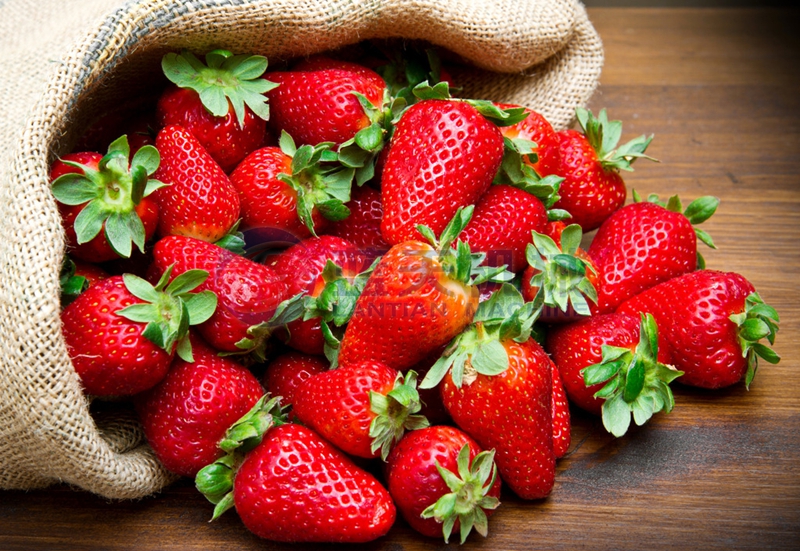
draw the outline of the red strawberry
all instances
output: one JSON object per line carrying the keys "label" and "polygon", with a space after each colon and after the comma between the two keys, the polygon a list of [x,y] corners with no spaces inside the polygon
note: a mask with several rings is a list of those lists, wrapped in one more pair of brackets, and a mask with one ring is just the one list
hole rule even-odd
{"label": "red strawberry", "polygon": [[329,233],[349,241],[360,248],[371,257],[377,256],[383,253],[391,247],[383,237],[380,228],[383,212],[380,192],[368,186],[363,186],[352,191],[351,198],[347,205],[350,210],[350,215],[346,218],[331,225],[328,229]]}
{"label": "red strawberry", "polygon": [[457,428],[446,426],[434,426],[407,433],[389,455],[386,467],[386,478],[389,491],[398,509],[409,524],[417,531],[426,536],[439,537],[443,535],[446,543],[453,531],[459,532],[463,544],[473,527],[485,538],[488,532],[487,517],[498,507],[501,485],[493,459],[493,452],[484,452],[474,440]]}
{"label": "red strawberry", "polygon": [[519,292],[509,284],[505,284],[488,301],[481,303],[472,326],[453,340],[440,360],[433,366],[420,386],[425,389],[441,383],[442,400],[455,423],[485,449],[494,449],[496,463],[503,481],[522,499],[542,499],[551,493],[555,477],[552,368],[549,357],[535,340],[528,337],[537,312],[531,303],[525,303]]}
{"label": "red strawberry", "polygon": [[231,180],[239,195],[242,205],[242,214],[245,228],[283,230],[298,238],[305,238],[325,229],[331,220],[338,221],[348,216],[349,210],[343,205],[350,200],[350,189],[355,170],[341,165],[329,149],[329,144],[297,147],[289,134],[282,133],[279,147],[264,147],[248,155],[231,174]]}
{"label": "red strawberry", "polygon": [[453,217],[459,208],[474,204],[488,189],[503,159],[503,139],[498,128],[468,102],[432,99],[421,101],[407,109],[397,123],[383,168],[381,181],[383,208],[382,233],[387,242],[394,244],[420,238],[415,225],[424,223],[438,235]]}
{"label": "red strawberry", "polygon": [[157,108],[157,116],[161,126],[179,125],[191,132],[210,155],[225,172],[229,172],[247,155],[264,144],[269,109],[264,94],[277,85],[261,78],[267,67],[267,59],[261,56],[236,55],[224,50],[214,50],[206,55],[206,65],[186,50],[180,54],[170,53],[162,59],[162,69],[169,80],[174,84],[165,91],[159,100]]}
{"label": "red strawberry", "polygon": [[[350,282],[368,267],[368,260],[361,250],[346,240],[331,235],[324,235],[307,239],[290,247],[270,261],[269,265],[286,279],[290,296],[301,293],[313,298],[320,297],[327,285],[325,268],[331,261],[337,268],[334,279],[343,278]],[[289,335],[287,344],[296,349],[309,354],[323,354],[325,341],[321,327],[322,319],[316,315],[307,319],[299,319],[288,324],[287,328]],[[314,308],[309,306],[308,311]]]}
{"label": "red strawberry", "polygon": [[340,449],[351,455],[368,458],[382,456],[385,460],[391,448],[402,436],[406,430],[413,430],[429,425],[425,418],[415,414],[420,410],[421,406],[416,388],[416,374],[410,371],[406,376],[378,362],[365,361],[346,365],[313,376],[299,386],[294,397],[294,412],[303,423],[313,429]]}
{"label": "red strawberry", "polygon": [[656,196],[651,196],[647,202],[640,202],[638,195],[634,194],[636,202],[625,206],[610,216],[601,226],[594,238],[588,252],[599,273],[597,313],[610,313],[625,300],[659,283],[695,270],[699,263],[703,266],[702,257],[698,255],[697,242],[698,237],[709,246],[715,247],[707,234],[692,225],[702,223],[715,212],[719,200],[713,197],[702,197],[695,200],[683,212],[680,200],[675,196],[665,205],[659,204]]}
{"label": "red strawberry", "polygon": [[167,469],[182,476],[194,477],[200,469],[224,455],[218,447],[228,428],[250,410],[264,393],[257,378],[247,369],[231,359],[218,356],[216,352],[198,339],[192,339],[194,362],[177,359],[164,379],[157,386],[138,398],[136,405],[147,440],[158,458]]}
{"label": "red strawberry", "polygon": [[176,351],[183,359],[191,361],[192,355],[188,335],[189,325],[195,325],[208,319],[216,305],[216,298],[209,292],[189,293],[201,284],[208,274],[197,270],[185,274],[168,286],[166,276],[155,287],[134,275],[112,276],[89,288],[64,309],[61,315],[62,331],[73,366],[80,377],[87,394],[106,396],[129,396],[153,387],[166,375]]}
{"label": "red strawberry", "polygon": [[653,137],[641,136],[617,148],[617,144],[621,134],[622,125],[620,121],[608,121],[605,110],[601,111],[597,119],[586,109],[577,109],[576,114],[583,131],[569,130],[558,132],[560,161],[556,166],[551,167],[543,174],[553,174],[564,177],[559,190],[560,198],[554,207],[567,211],[571,216],[570,222],[580,225],[585,232],[595,229],[610,215],[624,204],[626,196],[626,187],[619,170],[632,171],[631,164],[639,157],[651,158],[643,154]]}
{"label": "red strawberry", "polygon": [[157,190],[154,196],[161,210],[158,231],[161,236],[172,235],[181,235],[214,242],[224,237],[238,220],[240,213],[240,202],[237,192],[224,172],[192,134],[181,126],[171,125],[163,128],[157,136],[156,146],[161,155],[161,164],[155,176],[169,186]]}
{"label": "red strawberry", "polygon": [[[245,526],[257,536],[275,541],[296,542],[331,542],[354,543],[371,541],[386,534],[396,519],[396,510],[389,494],[372,475],[359,468],[345,455],[308,428],[290,423],[269,428],[280,421],[275,403],[262,401],[229,431],[228,436],[220,445],[229,455],[201,470],[196,477],[197,488],[215,505],[214,519],[233,505]],[[253,435],[242,440],[235,438],[237,434]],[[241,461],[234,458],[242,455],[241,449],[248,450]]]}
{"label": "red strawberry", "polygon": [[469,324],[478,302],[477,284],[496,274],[487,272],[482,278],[474,278],[471,271],[472,262],[469,247],[462,243],[453,251],[451,244],[469,221],[472,207],[460,211],[442,233],[440,240],[436,240],[429,228],[420,227],[433,245],[419,241],[409,241],[393,246],[381,259],[374,269],[358,299],[341,343],[339,361],[344,364],[366,359],[379,361],[395,369],[404,370],[421,361],[432,352],[446,344]]}
{"label": "red strawberry", "polygon": [[668,384],[682,373],[665,364],[671,359],[669,350],[658,345],[658,329],[652,317],[640,319],[636,316],[616,314],[594,316],[553,329],[548,333],[546,345],[560,373],[569,399],[581,408],[598,415],[602,414],[604,426],[617,437],[627,432],[632,412],[636,425],[642,425],[657,411],[672,411],[674,400]]}
{"label": "red strawberry", "polygon": [[85,278],[89,287],[90,287],[111,276],[100,267],[94,264],[79,260],[74,262],[75,268],[74,275]]}
{"label": "red strawberry", "polygon": [[198,327],[198,331],[209,344],[220,351],[245,353],[251,351],[263,356],[267,340],[276,326],[284,325],[282,320],[273,325],[269,322],[276,313],[281,314],[281,302],[289,298],[285,281],[273,269],[233,253],[216,245],[189,237],[169,236],[159,240],[154,247],[154,268],[157,273],[164,273],[167,267],[174,264],[173,274],[177,276],[189,270],[198,269],[204,270],[211,275],[198,289],[213,291],[218,296],[219,302],[217,309],[209,319]]}
{"label": "red strawberry", "polygon": [[525,255],[525,248],[531,241],[531,231],[542,232],[547,222],[547,211],[543,203],[531,193],[510,185],[494,185],[478,200],[472,219],[459,238],[468,243],[473,252],[486,254],[488,266],[507,266],[510,271],[519,272],[526,266]]}
{"label": "red strawberry", "polygon": [[141,251],[156,229],[159,218],[159,209],[151,194],[164,184],[150,177],[159,166],[159,152],[151,146],[142,147],[130,160],[130,148],[125,135],[110,144],[106,156],[91,152],[70,153],[54,163],[50,173],[52,193],[58,202],[63,224],[66,230],[69,253],[76,258],[92,262],[101,262],[131,255],[133,244]]}
{"label": "red strawberry", "polygon": [[568,451],[571,441],[571,422],[568,398],[558,368],[551,359],[552,387],[553,385],[552,406],[553,432],[554,454],[557,459],[563,457]]}
{"label": "red strawberry", "polygon": [[263,379],[264,387],[271,396],[280,396],[282,405],[292,405],[297,388],[305,381],[313,376],[326,371],[329,367],[329,363],[321,357],[294,352],[287,352],[271,360],[264,373]]}
{"label": "red strawberry", "polygon": [[748,389],[757,370],[759,357],[771,363],[777,363],[781,358],[759,340],[765,338],[773,345],[778,327],[779,317],[776,311],[762,301],[751,283],[738,273],[701,270],[677,277],[653,287],[623,303],[617,310],[622,313],[651,313],[659,325],[659,346],[669,348],[673,365],[685,373],[680,382],[694,386],[714,389],[732,385],[744,378]]}
{"label": "red strawberry", "polygon": [[342,70],[357,74],[370,82],[373,86],[378,88],[385,87],[384,79],[372,69],[363,64],[345,60],[337,59],[320,54],[308,57],[295,64],[292,68],[293,71],[311,72],[329,70]]}
{"label": "red strawberry", "polygon": [[575,223],[562,229],[560,226],[550,228],[559,239],[558,244],[548,236],[538,233],[533,233],[533,242],[526,247],[526,256],[528,265],[523,274],[521,285],[522,294],[526,301],[535,301],[542,306],[541,320],[547,322],[563,322],[578,317],[591,315],[593,307],[597,302],[597,289],[599,274],[588,254],[580,246],[582,235],[581,228]]}
{"label": "red strawberry", "polygon": [[[526,159],[530,166],[540,175],[546,175],[556,174],[560,159],[559,141],[555,131],[552,126],[543,115],[528,108],[523,108],[528,117],[517,123],[500,129],[504,137],[512,140],[519,139],[527,140],[535,143],[536,160],[532,162]],[[497,103],[496,105],[501,109],[518,108],[518,105]]]}

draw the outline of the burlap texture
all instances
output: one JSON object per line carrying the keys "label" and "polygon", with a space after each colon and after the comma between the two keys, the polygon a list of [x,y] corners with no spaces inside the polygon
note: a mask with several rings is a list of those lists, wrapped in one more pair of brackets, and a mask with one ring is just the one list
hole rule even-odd
{"label": "burlap texture", "polygon": [[146,93],[150,75],[160,71],[159,60],[167,52],[187,47],[199,53],[215,47],[265,55],[271,60],[286,59],[333,49],[372,38],[398,37],[425,40],[448,49],[473,65],[454,71],[467,96],[524,104],[541,112],[559,129],[570,124],[575,106],[584,105],[596,87],[602,63],[602,46],[580,3],[575,0],[201,0],[131,2],[118,7],[119,0],[94,0],[68,3],[51,0],[0,0],[0,119],[0,374],[0,488],[31,489],[62,481],[109,498],[135,498],[154,493],[173,480],[154,457],[133,417],[93,417],[60,335],[58,273],[64,254],[64,237],[56,204],[49,191],[47,169],[55,156],[68,152],[91,116],[121,98]]}

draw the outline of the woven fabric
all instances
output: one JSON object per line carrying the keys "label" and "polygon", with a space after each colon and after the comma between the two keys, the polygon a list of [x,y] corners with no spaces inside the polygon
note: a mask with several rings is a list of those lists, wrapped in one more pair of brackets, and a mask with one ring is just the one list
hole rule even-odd
{"label": "woven fabric", "polygon": [[56,156],[67,153],[92,117],[121,99],[145,94],[164,53],[188,48],[200,53],[215,48],[262,54],[275,61],[331,50],[376,38],[420,39],[445,48],[464,64],[453,71],[465,96],[524,104],[544,114],[559,129],[571,123],[575,107],[586,104],[597,84],[603,60],[602,45],[581,4],[575,0],[309,0],[154,0],[119,4],[119,0],[85,0],[70,2],[47,0],[0,0],[0,149],[0,387],[0,488],[36,489],[61,481],[109,498],[135,498],[154,493],[175,479],[161,467],[144,440],[134,417],[93,415],[61,338],[58,271],[63,259],[65,241],[56,204],[49,191],[47,168]]}

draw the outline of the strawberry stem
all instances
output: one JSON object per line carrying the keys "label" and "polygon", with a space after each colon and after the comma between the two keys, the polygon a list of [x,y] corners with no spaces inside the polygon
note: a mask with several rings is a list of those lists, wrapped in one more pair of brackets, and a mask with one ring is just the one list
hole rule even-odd
{"label": "strawberry stem", "polygon": [[745,383],[748,390],[757,372],[759,357],[772,364],[778,364],[781,357],[769,347],[758,342],[765,337],[769,343],[773,345],[779,326],[779,316],[776,310],[764,302],[757,292],[753,292],[745,299],[745,311],[738,314],[731,315],[729,319],[738,325],[738,337],[743,356],[747,359],[747,371],[745,377]]}

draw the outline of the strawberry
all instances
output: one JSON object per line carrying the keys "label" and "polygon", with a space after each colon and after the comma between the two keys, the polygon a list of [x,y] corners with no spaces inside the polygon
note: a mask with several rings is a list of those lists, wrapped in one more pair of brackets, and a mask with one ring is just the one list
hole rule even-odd
{"label": "strawberry", "polygon": [[460,208],[474,204],[489,188],[503,159],[503,139],[497,127],[483,116],[472,104],[462,101],[431,99],[421,101],[407,109],[397,123],[382,171],[381,188],[384,214],[381,227],[384,238],[392,245],[419,238],[415,225],[424,224],[439,234]]}
{"label": "strawberry", "polygon": [[671,358],[669,350],[658,345],[659,330],[652,316],[642,317],[624,314],[607,314],[594,316],[555,328],[548,333],[546,344],[558,369],[570,401],[589,412],[600,415],[607,430],[616,436],[621,436],[628,430],[632,413],[636,425],[642,425],[657,411],[670,412],[674,405],[674,399],[668,384],[683,373],[666,364]]}
{"label": "strawberry", "polygon": [[198,289],[212,291],[218,296],[219,304],[213,315],[198,327],[198,331],[208,344],[221,351],[236,353],[254,352],[257,357],[263,357],[268,338],[276,327],[282,326],[287,321],[282,316],[289,313],[285,308],[289,303],[282,302],[289,298],[285,281],[273,269],[233,253],[214,244],[189,237],[177,236],[168,236],[159,240],[154,247],[154,270],[161,275],[170,264],[175,266],[173,273],[177,276],[189,270],[202,269],[211,275]]}
{"label": "strawberry", "polygon": [[558,244],[550,237],[544,234],[533,232],[533,242],[526,247],[526,257],[528,265],[523,274],[521,285],[522,294],[526,301],[541,301],[542,308],[541,320],[547,322],[561,322],[592,314],[592,307],[589,302],[597,303],[598,272],[588,254],[580,246],[582,235],[581,227],[574,223],[566,227],[562,225],[550,226],[550,231],[559,238]]}
{"label": "strawberry", "polygon": [[[504,137],[511,140],[522,139],[535,143],[536,156],[534,160],[526,159],[527,163],[539,174],[556,174],[559,165],[560,157],[558,136],[552,126],[542,114],[527,108],[523,108],[528,117],[513,125],[505,126],[500,129]],[[519,108],[520,106],[512,104],[495,103],[501,109]]]}
{"label": "strawberry", "polygon": [[297,388],[305,381],[313,376],[326,371],[330,366],[325,359],[315,356],[291,351],[280,355],[269,362],[263,376],[263,384],[266,390],[271,396],[281,396],[281,403],[287,406],[292,405]]}
{"label": "strawberry", "polygon": [[224,172],[194,136],[186,129],[177,125],[170,125],[161,129],[156,140],[156,146],[161,155],[161,164],[154,176],[169,185],[156,191],[154,195],[160,210],[158,231],[161,236],[172,235],[182,235],[213,242],[222,239],[238,220],[240,213],[240,202],[237,192]]}
{"label": "strawberry", "polygon": [[571,421],[568,398],[560,373],[555,363],[551,361],[552,387],[553,387],[552,402],[553,435],[554,453],[556,459],[563,457],[568,451],[571,441]]}
{"label": "strawberry", "polygon": [[368,359],[378,361],[398,370],[405,370],[424,359],[430,353],[446,344],[469,324],[479,300],[476,285],[497,275],[498,271],[484,271],[483,275],[473,276],[475,259],[462,241],[454,250],[451,245],[469,221],[472,211],[471,207],[459,211],[437,240],[430,228],[418,226],[429,242],[409,241],[393,246],[378,262],[356,302],[354,311],[341,341],[338,361],[343,364]]}
{"label": "strawberry", "polygon": [[702,223],[714,213],[719,203],[718,199],[708,196],[695,199],[684,211],[677,196],[672,197],[667,204],[659,203],[657,196],[651,196],[643,203],[634,191],[634,202],[613,213],[601,226],[587,251],[600,275],[600,281],[597,287],[597,313],[611,313],[625,300],[657,284],[704,266],[703,261],[697,250],[697,239],[714,248],[713,242],[707,233],[692,225]]}
{"label": "strawberry", "polygon": [[336,154],[330,151],[330,144],[297,147],[290,135],[283,131],[280,140],[280,147],[266,147],[256,150],[245,158],[231,174],[230,178],[239,195],[242,205],[242,215],[245,228],[276,228],[287,232],[300,239],[315,235],[333,221],[340,221],[349,215],[349,209],[343,204],[350,200],[350,187],[356,169],[346,167],[338,162]]}
{"label": "strawberry", "polygon": [[[287,280],[289,296],[302,293],[312,298],[320,297],[327,285],[325,269],[329,261],[336,265],[336,275],[330,279],[343,278],[350,282],[368,267],[367,259],[360,249],[346,240],[329,235],[310,238],[290,247],[270,261],[269,265]],[[288,324],[287,329],[289,334],[287,344],[292,347],[308,354],[323,354],[325,342],[321,326],[323,320],[316,316],[299,319]],[[314,309],[309,305],[309,311]]]}
{"label": "strawberry", "polygon": [[166,377],[152,389],[136,398],[136,406],[147,441],[162,464],[170,471],[183,476],[194,477],[200,469],[224,455],[218,447],[228,428],[251,409],[263,394],[263,390],[257,378],[247,369],[230,358],[222,358],[212,349],[197,338],[192,338],[193,362],[176,359]]}
{"label": "strawberry", "polygon": [[560,198],[554,207],[567,211],[571,216],[570,222],[580,225],[585,232],[595,229],[612,213],[624,204],[626,196],[626,187],[619,170],[631,171],[633,162],[638,158],[643,157],[653,160],[644,153],[653,137],[640,136],[617,148],[622,129],[621,121],[608,121],[605,110],[601,110],[597,118],[587,110],[579,108],[575,113],[583,132],[569,129],[558,132],[560,161],[543,174],[554,174],[565,178],[559,190]]}
{"label": "strawberry", "polygon": [[482,451],[478,444],[464,432],[456,428],[447,426],[434,426],[413,431],[405,435],[389,455],[386,467],[387,487],[398,509],[409,524],[417,531],[429,537],[439,537],[443,535],[446,543],[454,530],[459,532],[462,545],[473,528],[486,538],[488,532],[488,517],[500,504],[499,500],[501,485],[493,459],[494,452]]}
{"label": "strawberry", "polygon": [[162,59],[162,71],[173,84],[160,96],[157,107],[157,117],[161,127],[176,125],[186,128],[225,172],[229,172],[249,153],[264,145],[269,108],[264,94],[278,85],[261,78],[267,67],[267,59],[261,56],[235,55],[225,50],[214,50],[205,55],[205,65],[189,51],[184,50],[181,54],[169,53]]}
{"label": "strawberry", "polygon": [[231,428],[219,446],[229,454],[200,471],[195,479],[198,489],[216,506],[212,520],[234,505],[245,526],[258,537],[285,542],[330,542],[355,543],[371,541],[386,534],[396,519],[396,509],[387,490],[370,474],[356,466],[348,457],[308,428],[292,423],[282,424],[275,401],[266,402],[262,399],[248,414]]}
{"label": "strawberry", "polygon": [[416,373],[410,371],[406,376],[378,362],[364,361],[350,364],[312,376],[298,387],[294,397],[294,412],[302,423],[314,430],[344,452],[358,457],[373,458],[380,455],[385,461],[391,448],[403,435],[406,430],[412,430],[428,426],[428,420],[416,414],[421,407],[416,387]]}
{"label": "strawberry", "polygon": [[685,373],[680,382],[688,385],[713,389],[731,386],[744,378],[747,389],[756,374],[759,357],[771,363],[776,363],[781,359],[773,350],[758,341],[765,338],[773,345],[778,328],[779,317],[775,309],[764,303],[750,282],[740,274],[710,270],[699,270],[663,282],[624,302],[617,310],[621,313],[645,312],[652,315],[659,324],[659,346],[669,348],[674,365]]}
{"label": "strawberry", "polygon": [[388,250],[390,246],[383,237],[380,227],[383,214],[383,210],[380,191],[368,186],[353,189],[350,201],[346,204],[351,213],[346,219],[331,224],[327,231],[331,234],[347,240],[363,250],[366,254],[372,258],[379,256]]}
{"label": "strawberry", "polygon": [[506,284],[478,308],[473,325],[456,337],[422,382],[420,388],[434,387],[439,383],[444,404],[456,424],[486,449],[494,449],[496,463],[503,481],[522,499],[542,499],[551,493],[555,477],[552,369],[549,357],[537,342],[529,337],[537,312],[532,303],[525,303],[521,295],[513,286]]}
{"label": "strawberry", "polygon": [[112,276],[89,288],[64,309],[61,315],[62,331],[73,366],[88,394],[103,396],[129,396],[153,387],[166,375],[175,353],[187,361],[192,361],[192,351],[188,336],[188,327],[204,322],[216,308],[216,298],[211,292],[198,289],[209,273],[196,270],[186,273],[167,284],[172,269],[168,269],[155,287],[134,275]]}
{"label": "strawberry", "polygon": [[315,146],[325,142],[341,144],[355,137],[358,132],[370,126],[373,122],[365,108],[382,109],[386,87],[382,77],[365,67],[353,70],[346,64],[340,64],[328,68],[272,72],[266,76],[280,85],[268,93],[272,114],[270,124],[278,133],[286,131],[301,145]]}
{"label": "strawberry", "polygon": [[464,241],[470,245],[471,251],[487,253],[487,264],[494,266],[507,265],[510,271],[519,272],[526,266],[525,257],[525,248],[531,241],[531,231],[542,232],[547,222],[547,211],[542,201],[527,191],[511,185],[494,185],[481,197],[475,207],[474,215],[460,237]]}
{"label": "strawberry", "polygon": [[68,154],[53,164],[50,174],[52,193],[58,202],[70,254],[76,258],[92,262],[101,262],[131,255],[133,244],[141,251],[155,232],[159,219],[159,209],[151,194],[164,185],[156,179],[150,178],[159,166],[159,153],[153,146],[144,146],[131,157],[127,136],[122,136],[109,145],[106,156],[91,152]]}

